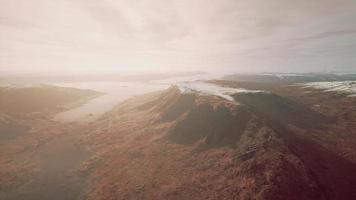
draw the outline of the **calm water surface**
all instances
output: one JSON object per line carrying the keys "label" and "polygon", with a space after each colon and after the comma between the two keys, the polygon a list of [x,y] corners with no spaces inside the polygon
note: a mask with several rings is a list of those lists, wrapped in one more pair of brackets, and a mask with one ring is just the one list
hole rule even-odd
{"label": "calm water surface", "polygon": [[169,84],[163,84],[143,82],[78,82],[73,83],[57,83],[52,85],[67,87],[70,87],[82,89],[89,89],[105,93],[103,95],[98,97],[90,101],[79,107],[72,110],[67,111],[60,113],[55,116],[55,120],[68,121],[84,120],[88,120],[93,119],[110,110],[116,105],[131,97],[144,94],[150,92],[156,91],[163,90],[169,87]]}

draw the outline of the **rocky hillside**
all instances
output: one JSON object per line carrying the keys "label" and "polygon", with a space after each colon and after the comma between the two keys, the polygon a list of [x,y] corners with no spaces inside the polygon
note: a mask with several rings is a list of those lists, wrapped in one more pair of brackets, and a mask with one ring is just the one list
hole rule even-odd
{"label": "rocky hillside", "polygon": [[165,91],[134,98],[125,102],[93,124],[93,131],[89,132],[85,140],[97,154],[80,171],[83,176],[88,176],[86,199],[274,199],[329,199],[356,199],[356,164],[350,160],[343,157],[316,141],[313,136],[329,129],[328,124],[335,120],[297,102],[272,93],[254,93],[244,92],[231,95],[233,102],[216,95],[203,95],[194,92],[184,93],[175,86]]}

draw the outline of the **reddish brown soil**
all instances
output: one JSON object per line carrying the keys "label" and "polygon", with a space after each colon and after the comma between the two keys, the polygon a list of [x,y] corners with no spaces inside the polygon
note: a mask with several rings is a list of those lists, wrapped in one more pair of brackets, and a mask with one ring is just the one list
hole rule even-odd
{"label": "reddish brown soil", "polygon": [[[4,114],[0,115],[1,130],[12,131],[16,135],[5,135],[0,141],[0,198],[15,199],[78,199],[81,192],[87,200],[148,199],[176,200],[185,199],[218,199],[301,200],[340,200],[356,199],[356,98],[348,98],[341,94],[329,93],[278,83],[255,83],[223,81],[212,81],[225,86],[272,91],[272,94],[237,94],[233,96],[236,102],[231,102],[215,96],[200,96],[196,94],[181,94],[177,88],[173,87],[167,90],[133,98],[121,104],[101,118],[91,124],[59,123],[50,120],[50,114],[62,109],[81,97],[67,92],[56,96],[52,103],[37,103],[19,111],[12,102],[22,103],[18,101],[7,101],[6,106],[0,107]],[[81,148],[86,144],[95,154],[86,162],[81,164],[89,155]],[[37,95],[27,99],[37,102],[38,95],[43,93],[36,90]],[[81,165],[81,170],[68,172]],[[86,184],[84,190],[81,185],[84,179]],[[76,143],[79,136],[82,142]]]}
{"label": "reddish brown soil", "polygon": [[[334,95],[316,91],[312,94],[305,95],[304,90],[276,84],[266,85],[226,82],[218,82],[231,87],[249,86],[248,89],[264,89],[274,92],[273,96],[234,96],[238,103],[229,102],[217,97],[188,94],[182,95],[176,87],[160,93],[155,93],[131,99],[122,104],[93,125],[93,131],[87,136],[86,141],[97,154],[82,168],[81,173],[88,177],[87,184],[86,199],[240,199],[329,199],[356,199],[356,167],[354,157],[356,150],[353,142],[356,119],[354,112],[353,99],[346,99],[342,96],[329,100]],[[338,104],[344,101],[349,106],[349,110]],[[315,107],[318,98],[322,107]]]}

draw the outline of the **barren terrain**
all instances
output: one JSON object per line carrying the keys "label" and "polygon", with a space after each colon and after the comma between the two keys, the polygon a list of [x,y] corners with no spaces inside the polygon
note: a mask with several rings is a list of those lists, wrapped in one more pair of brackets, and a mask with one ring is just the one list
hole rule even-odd
{"label": "barren terrain", "polygon": [[[146,94],[130,98],[102,116],[92,121],[64,122],[51,120],[54,114],[76,106],[85,101],[99,94],[92,91],[67,89],[52,87],[45,89],[26,89],[26,94],[15,94],[25,98],[16,98],[11,94],[5,95],[1,98],[15,98],[2,107],[0,145],[0,199],[86,199],[90,200],[143,199],[273,199],[319,199],[323,200],[356,199],[356,131],[356,98],[344,93],[303,86],[295,83],[269,82],[246,82],[214,80],[208,82],[178,84],[166,90]],[[46,98],[47,90],[53,92],[50,96],[56,96],[51,103],[38,103],[41,95]],[[38,106],[19,109],[14,105],[22,104],[21,99]]]}
{"label": "barren terrain", "polygon": [[175,86],[161,93],[150,94],[132,99],[120,105],[94,124],[95,130],[89,133],[86,141],[97,153],[83,169],[83,173],[88,175],[87,199],[355,199],[356,195],[354,188],[356,184],[355,145],[355,99],[331,92],[311,90],[292,85],[248,83],[243,83],[224,81],[212,81],[220,85],[231,87],[270,91],[270,93],[252,93],[246,92],[233,95],[234,101],[230,101],[218,96],[194,93],[182,94]]}
{"label": "barren terrain", "polygon": [[78,138],[85,129],[84,125],[64,123],[52,120],[53,115],[59,112],[74,108],[91,99],[97,97],[100,93],[88,90],[82,90],[71,88],[65,88],[50,86],[33,86],[16,88],[10,87],[4,87],[0,89],[0,109],[1,111],[0,118],[0,199],[77,199],[82,188],[79,188],[80,182],[75,177],[65,176],[72,170],[82,162],[89,155],[86,150],[76,144]]}

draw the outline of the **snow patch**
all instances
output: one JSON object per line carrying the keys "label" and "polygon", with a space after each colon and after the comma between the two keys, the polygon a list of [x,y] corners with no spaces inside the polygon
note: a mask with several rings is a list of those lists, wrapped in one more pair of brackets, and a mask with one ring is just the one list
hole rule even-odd
{"label": "snow patch", "polygon": [[305,74],[289,73],[265,73],[261,75],[268,76],[272,76],[276,77],[280,79],[283,79],[291,77],[314,77],[314,75],[310,74]]}
{"label": "snow patch", "polygon": [[201,95],[211,95],[218,96],[230,101],[234,101],[233,97],[231,95],[238,93],[266,93],[265,91],[259,90],[249,90],[241,88],[236,88],[222,87],[214,84],[203,82],[198,81],[194,81],[192,82],[186,82],[178,83],[177,85],[181,92],[184,93],[197,93]]}
{"label": "snow patch", "polygon": [[327,92],[337,92],[346,94],[350,94],[347,96],[352,97],[356,97],[356,81],[335,81],[331,82],[318,82],[299,84],[305,87],[303,88],[312,88],[319,89],[323,90]]}

